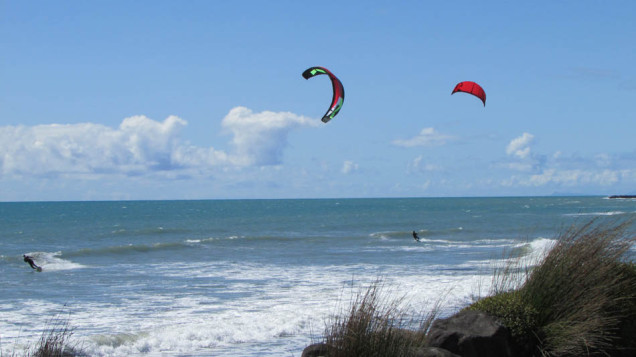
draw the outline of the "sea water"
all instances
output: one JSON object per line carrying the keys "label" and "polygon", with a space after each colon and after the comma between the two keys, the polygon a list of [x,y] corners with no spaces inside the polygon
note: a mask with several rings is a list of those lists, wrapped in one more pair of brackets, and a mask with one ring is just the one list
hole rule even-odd
{"label": "sea water", "polygon": [[[441,300],[441,315],[449,314],[470,303],[476,296],[487,294],[493,269],[510,255],[533,257],[548,249],[557,235],[571,225],[595,219],[636,217],[636,200],[617,200],[600,197],[525,197],[521,198],[445,198],[153,201],[0,203],[0,353],[17,356],[59,320],[66,321],[73,332],[72,339],[91,356],[299,356],[306,345],[319,340],[327,324],[354,295],[377,280],[407,301],[410,310],[422,312]],[[44,271],[36,273],[22,259],[23,254],[31,255]],[[422,241],[416,243],[410,232],[417,231]]]}

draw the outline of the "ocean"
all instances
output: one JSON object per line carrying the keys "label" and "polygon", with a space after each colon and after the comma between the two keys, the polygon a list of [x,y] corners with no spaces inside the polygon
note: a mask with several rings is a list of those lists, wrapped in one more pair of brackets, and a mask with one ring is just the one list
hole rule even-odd
{"label": "ocean", "polygon": [[[56,320],[64,319],[73,330],[72,340],[93,356],[300,356],[304,347],[319,340],[329,320],[358,293],[380,278],[382,284],[407,300],[414,312],[426,310],[441,299],[441,313],[448,315],[488,292],[492,270],[511,254],[529,257],[540,254],[553,243],[554,238],[568,227],[595,219],[636,217],[636,200],[595,197],[521,197],[517,198],[423,198],[154,201],[0,203],[0,354],[11,356],[34,344]],[[36,273],[22,259],[23,254],[31,255],[44,271]],[[422,241],[416,243],[410,232],[417,231]]]}

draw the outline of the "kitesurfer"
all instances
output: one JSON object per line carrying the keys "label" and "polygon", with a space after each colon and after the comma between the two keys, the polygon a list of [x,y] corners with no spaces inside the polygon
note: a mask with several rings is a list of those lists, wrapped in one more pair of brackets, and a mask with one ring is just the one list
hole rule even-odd
{"label": "kitesurfer", "polygon": [[28,263],[31,267],[32,269],[36,270],[41,269],[40,267],[35,264],[32,257],[25,255],[23,255],[24,261]]}
{"label": "kitesurfer", "polygon": [[420,239],[416,231],[413,231],[412,234],[415,241],[420,242]]}

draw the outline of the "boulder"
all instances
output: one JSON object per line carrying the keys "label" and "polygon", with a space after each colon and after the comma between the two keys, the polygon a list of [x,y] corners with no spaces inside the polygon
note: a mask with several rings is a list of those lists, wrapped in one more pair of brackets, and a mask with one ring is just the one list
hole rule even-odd
{"label": "boulder", "polygon": [[328,350],[328,346],[324,343],[316,343],[306,347],[303,351],[301,357],[318,357],[327,356]]}
{"label": "boulder", "polygon": [[[441,348],[433,347],[421,347],[414,350],[413,357],[461,357]],[[321,343],[316,343],[306,347],[303,351],[301,357],[322,357],[327,356],[328,350],[327,344]]]}
{"label": "boulder", "polygon": [[445,319],[438,319],[432,325],[428,335],[429,341],[429,346],[442,348],[463,357],[476,357],[480,356],[499,357],[507,357],[515,356],[513,344],[510,334],[507,328],[497,322],[495,318],[483,312],[476,311],[464,310],[455,315]]}
{"label": "boulder", "polygon": [[414,351],[413,357],[461,357],[447,350],[441,348],[435,347],[422,347]]}

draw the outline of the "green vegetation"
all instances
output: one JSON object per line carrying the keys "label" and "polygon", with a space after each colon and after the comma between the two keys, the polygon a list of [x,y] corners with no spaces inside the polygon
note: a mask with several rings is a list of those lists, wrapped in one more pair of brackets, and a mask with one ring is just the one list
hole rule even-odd
{"label": "green vegetation", "polygon": [[[504,287],[513,279],[493,285],[495,289],[494,295],[478,301],[468,309],[480,310],[496,316],[505,326],[509,327],[514,338],[522,345],[533,344],[535,353],[545,356],[579,356],[616,354],[622,349],[634,348],[633,336],[635,336],[633,322],[636,317],[636,268],[628,259],[629,250],[636,238],[628,233],[631,222],[604,224],[593,221],[585,225],[568,230],[560,236],[556,244],[536,268],[523,267],[523,269],[506,267],[507,271],[525,271],[525,279],[518,289],[505,291]],[[494,274],[502,279],[508,279],[509,274]]]}
{"label": "green vegetation", "polygon": [[511,291],[491,296],[480,300],[469,307],[469,309],[483,311],[495,316],[510,330],[511,334],[518,344],[523,345],[530,343],[535,332],[539,313],[534,307],[525,302],[521,294],[517,291]]}

